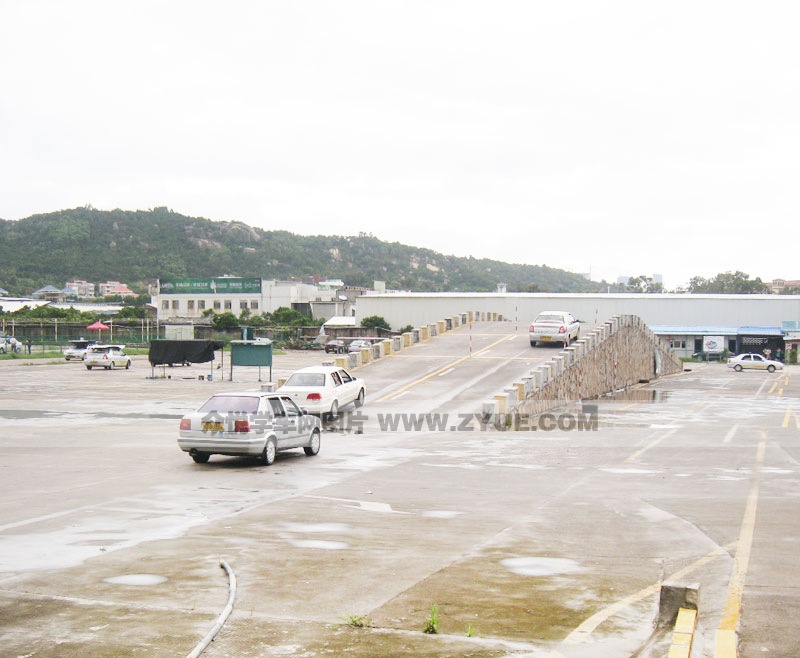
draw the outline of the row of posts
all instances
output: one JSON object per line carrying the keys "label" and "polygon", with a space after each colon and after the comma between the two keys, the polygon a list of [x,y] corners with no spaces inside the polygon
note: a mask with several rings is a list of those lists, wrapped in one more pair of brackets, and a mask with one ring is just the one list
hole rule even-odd
{"label": "row of posts", "polygon": [[334,363],[338,367],[353,369],[392,354],[398,352],[415,344],[425,342],[432,338],[470,323],[480,321],[497,321],[505,319],[501,314],[492,312],[474,311],[462,313],[434,322],[424,324],[407,332],[389,338],[385,338],[376,342],[368,348],[335,357]]}

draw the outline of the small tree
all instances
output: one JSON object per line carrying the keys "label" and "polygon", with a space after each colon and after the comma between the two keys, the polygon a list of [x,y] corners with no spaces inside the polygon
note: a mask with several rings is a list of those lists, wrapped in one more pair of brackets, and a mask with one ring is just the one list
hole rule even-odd
{"label": "small tree", "polygon": [[239,320],[232,312],[225,312],[221,314],[211,314],[211,323],[214,330],[222,332],[236,329],[239,325]]}
{"label": "small tree", "polygon": [[375,315],[369,316],[362,319],[361,324],[361,328],[376,328],[388,330],[392,330],[390,326],[383,317]]}

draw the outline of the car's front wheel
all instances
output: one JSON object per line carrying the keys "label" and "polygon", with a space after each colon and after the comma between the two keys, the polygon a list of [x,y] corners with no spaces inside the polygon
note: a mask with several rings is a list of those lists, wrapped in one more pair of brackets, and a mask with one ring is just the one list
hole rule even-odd
{"label": "car's front wheel", "polygon": [[129,369],[131,365],[131,362],[129,361],[127,361],[125,367],[125,369]]}
{"label": "car's front wheel", "polygon": [[360,407],[363,406],[365,398],[365,393],[363,387],[359,392],[359,393],[354,403],[356,407]]}
{"label": "car's front wheel", "polygon": [[767,370],[771,373],[775,372],[776,369],[774,365],[769,365],[767,368]]}
{"label": "car's front wheel", "polygon": [[742,367],[740,364],[736,364],[734,367],[734,369],[736,372],[740,372],[742,371]]}
{"label": "car's front wheel", "polygon": [[304,451],[307,456],[312,456],[317,455],[320,449],[321,441],[320,435],[319,431],[315,429],[312,433],[309,445],[304,447]]}
{"label": "car's front wheel", "polygon": [[92,370],[92,366],[90,365],[88,365],[86,366],[87,370]]}
{"label": "car's front wheel", "polygon": [[261,457],[263,464],[268,466],[273,464],[275,460],[277,451],[276,443],[274,438],[269,438],[267,443],[262,453],[262,457]]}

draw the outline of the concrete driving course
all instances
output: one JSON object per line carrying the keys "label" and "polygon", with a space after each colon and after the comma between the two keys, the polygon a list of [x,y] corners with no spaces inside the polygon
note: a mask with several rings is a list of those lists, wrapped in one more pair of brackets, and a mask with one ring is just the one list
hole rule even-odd
{"label": "concrete driving course", "polygon": [[[270,468],[244,459],[215,456],[200,466],[177,448],[178,418],[216,391],[258,387],[257,370],[237,367],[232,383],[206,365],[152,371],[144,357],[136,357],[131,371],[87,371],[79,363],[1,361],[0,371],[0,657],[187,656],[212,627],[228,601],[229,580],[220,563],[227,563],[237,578],[233,612],[203,657],[341,656],[630,657],[651,638],[661,580],[700,584],[700,602],[692,656],[723,656],[717,638],[738,638],[739,656],[798,656],[800,604],[800,476],[800,389],[793,367],[783,373],[735,372],[713,363],[598,401],[597,426],[578,423],[577,408],[554,414],[525,432],[487,430],[473,418],[481,403],[558,350],[529,347],[526,331],[503,322],[468,325],[354,371],[367,382],[367,401],[355,423],[325,431],[319,456],[284,452]],[[326,358],[319,351],[275,355],[273,379]],[[439,634],[423,633],[435,604]],[[652,640],[665,656],[669,638]]]}

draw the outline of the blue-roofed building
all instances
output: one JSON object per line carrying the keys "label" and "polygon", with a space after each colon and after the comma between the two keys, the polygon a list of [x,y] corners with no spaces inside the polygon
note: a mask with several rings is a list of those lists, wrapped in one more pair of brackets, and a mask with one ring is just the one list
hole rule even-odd
{"label": "blue-roofed building", "polygon": [[[781,326],[723,326],[701,325],[697,326],[679,325],[650,325],[653,332],[668,341],[679,357],[691,357],[696,355],[713,353],[720,345],[731,354],[738,354],[750,352],[763,353],[768,350],[771,356],[783,355],[789,348],[785,340],[786,333]],[[797,340],[800,342],[800,332]]]}

